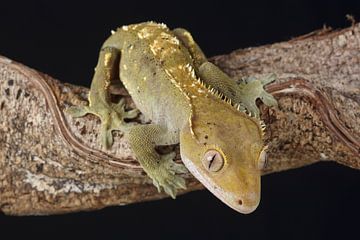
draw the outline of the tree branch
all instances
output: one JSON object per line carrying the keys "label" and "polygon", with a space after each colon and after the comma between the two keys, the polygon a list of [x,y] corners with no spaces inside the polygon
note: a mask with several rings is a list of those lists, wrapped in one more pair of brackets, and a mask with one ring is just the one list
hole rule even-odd
{"label": "tree branch", "polygon": [[[84,210],[97,209],[113,205],[120,205],[163,198],[165,194],[159,194],[148,178],[136,162],[127,142],[120,133],[115,133],[115,143],[111,150],[102,149],[98,143],[98,135],[99,119],[90,115],[83,118],[74,119],[64,113],[64,109],[71,104],[84,104],[89,89],[60,82],[52,78],[1,56],[0,61],[0,112],[1,116],[0,135],[0,210],[7,214],[17,215],[56,214]],[[300,167],[323,160],[333,160],[353,168],[360,168],[360,25],[354,25],[349,28],[334,32],[324,29],[286,42],[235,51],[230,54],[211,58],[214,62],[235,79],[250,75],[255,76],[270,73],[276,73],[279,79],[267,88],[279,100],[279,109],[269,109],[261,105],[262,117],[266,124],[266,141],[269,146],[269,162],[264,174]],[[182,193],[203,188],[201,184],[190,175],[184,175],[187,180],[188,189]],[[122,90],[129,107],[135,107],[130,97]],[[143,115],[137,121],[144,122]]]}

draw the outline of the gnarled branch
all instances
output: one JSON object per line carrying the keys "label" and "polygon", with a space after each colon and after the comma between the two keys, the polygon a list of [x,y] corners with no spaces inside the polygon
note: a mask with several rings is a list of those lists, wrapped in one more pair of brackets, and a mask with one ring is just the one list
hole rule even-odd
{"label": "gnarled branch", "polygon": [[[64,113],[64,109],[71,104],[84,104],[88,92],[87,88],[62,83],[47,76],[1,56],[0,63],[0,210],[7,214],[18,215],[41,214],[55,214],[75,211],[97,209],[113,205],[119,205],[162,198],[166,195],[157,192],[134,158],[127,142],[120,133],[115,133],[115,143],[111,150],[102,149],[98,143],[98,135],[99,119],[90,115],[83,118],[74,119]],[[261,105],[262,118],[267,125],[266,134],[266,141],[269,146],[269,162],[264,174],[303,166],[323,160],[333,160],[353,168],[360,168],[360,24],[335,32],[322,30],[286,42],[235,51],[231,54],[211,58],[214,62],[235,79],[250,75],[255,76],[270,73],[276,73],[279,79],[267,88],[279,101],[279,109],[269,109]],[[187,180],[188,188],[185,192],[203,188],[191,175],[184,175]],[[131,98],[123,91],[129,107],[134,106]],[[144,122],[143,115],[137,121]]]}

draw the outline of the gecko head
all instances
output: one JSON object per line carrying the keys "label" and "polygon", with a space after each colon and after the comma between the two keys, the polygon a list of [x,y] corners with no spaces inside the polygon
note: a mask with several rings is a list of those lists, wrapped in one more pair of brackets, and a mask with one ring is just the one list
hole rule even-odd
{"label": "gecko head", "polygon": [[266,149],[263,144],[263,139],[261,127],[257,119],[251,118],[240,112],[227,109],[220,109],[216,112],[211,114],[198,114],[193,118],[192,123],[185,127],[181,132],[180,146],[182,159],[185,165],[189,170],[205,187],[226,204],[238,212],[246,214],[254,211],[257,207],[260,201],[260,183],[261,171],[264,167],[266,159]]}

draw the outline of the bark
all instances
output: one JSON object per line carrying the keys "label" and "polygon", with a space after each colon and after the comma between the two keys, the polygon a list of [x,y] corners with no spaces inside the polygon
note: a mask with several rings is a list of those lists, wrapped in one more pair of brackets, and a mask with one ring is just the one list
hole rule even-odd
{"label": "bark", "polygon": [[[120,133],[115,133],[115,143],[111,150],[102,149],[98,143],[98,134],[99,120],[91,115],[75,120],[63,112],[65,108],[73,104],[86,104],[87,88],[62,83],[46,75],[1,56],[0,61],[0,210],[6,214],[19,215],[55,214],[85,210],[99,209],[110,205],[120,205],[163,198],[165,195],[157,192],[149,179],[136,162],[127,142]],[[286,42],[235,51],[229,54],[211,58],[214,62],[235,79],[247,76],[259,76],[270,73],[276,73],[279,79],[273,84],[269,85],[268,90],[279,100],[279,109],[267,108],[261,105],[262,117],[266,124],[266,142],[269,146],[269,159],[264,174],[300,167],[320,161],[335,161],[353,168],[360,169],[360,25],[354,25],[349,28],[337,31],[323,29]],[[190,174],[184,175],[187,179],[188,189],[182,193],[204,188]],[[122,91],[130,108],[134,106],[126,92]],[[137,120],[144,122],[143,115]]]}

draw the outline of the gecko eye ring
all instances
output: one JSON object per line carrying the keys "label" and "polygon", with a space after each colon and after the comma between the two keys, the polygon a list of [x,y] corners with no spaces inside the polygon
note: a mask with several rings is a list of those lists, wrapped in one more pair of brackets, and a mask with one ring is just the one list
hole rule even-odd
{"label": "gecko eye ring", "polygon": [[208,150],[204,155],[202,159],[202,163],[205,169],[210,172],[217,172],[221,170],[224,165],[224,159],[221,153],[216,150],[212,149],[210,150]]}

